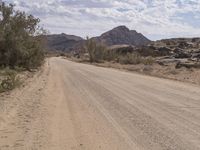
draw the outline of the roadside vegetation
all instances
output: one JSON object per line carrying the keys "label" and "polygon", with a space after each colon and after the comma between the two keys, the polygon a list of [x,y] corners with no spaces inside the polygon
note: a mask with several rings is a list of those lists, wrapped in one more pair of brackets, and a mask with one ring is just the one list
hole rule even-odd
{"label": "roadside vegetation", "polygon": [[17,76],[18,72],[16,70],[12,70],[7,68],[3,70],[2,69],[0,73],[1,79],[0,89],[0,93],[3,92],[10,90],[12,90],[16,87],[20,86],[21,84],[21,82],[19,76]]}
{"label": "roadside vegetation", "polygon": [[38,25],[40,20],[31,15],[28,15],[24,12],[18,11],[14,9],[14,5],[2,2],[0,6],[0,11],[1,15],[0,20],[0,73],[0,93],[7,90],[11,90],[20,84],[19,79],[17,74],[18,70],[17,68],[22,68],[22,70],[26,70],[30,71],[37,68],[42,64],[44,60],[44,56],[43,39],[41,35],[45,34],[45,31]]}
{"label": "roadside vegetation", "polygon": [[91,63],[94,62],[101,62],[104,58],[105,53],[106,49],[106,47],[102,44],[98,44],[95,40],[91,39],[88,37],[87,38],[85,46],[85,49],[87,53],[88,51],[90,61]]}
{"label": "roadside vegetation", "polygon": [[134,65],[138,64],[151,65],[154,63],[154,59],[151,57],[143,57],[139,54],[135,52],[130,53],[130,52],[123,54],[121,54],[113,50],[107,49],[106,46],[100,43],[98,43],[94,40],[87,37],[86,43],[85,45],[85,49],[86,51],[89,55],[89,59],[91,63],[95,62],[97,63],[105,61],[113,61],[122,64],[134,64]]}
{"label": "roadside vegetation", "polygon": [[123,56],[119,56],[119,59],[118,60],[120,64],[132,64],[137,65],[137,64],[152,65],[154,63],[154,59],[151,57],[141,57],[139,54],[135,53],[127,53],[127,54]]}

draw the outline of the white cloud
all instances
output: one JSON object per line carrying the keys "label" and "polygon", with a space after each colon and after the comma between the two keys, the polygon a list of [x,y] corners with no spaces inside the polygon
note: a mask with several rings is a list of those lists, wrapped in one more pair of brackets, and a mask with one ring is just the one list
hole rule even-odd
{"label": "white cloud", "polygon": [[74,34],[82,36],[90,35],[91,36],[99,35],[99,34],[116,26],[121,25],[126,25],[130,28],[142,33],[152,39],[173,37],[188,36],[200,36],[200,21],[196,18],[200,18],[200,0],[122,0],[54,0],[9,0],[9,2],[15,3],[17,8],[19,9],[35,15],[41,19],[43,25],[53,33],[57,33],[64,32],[70,34]]}

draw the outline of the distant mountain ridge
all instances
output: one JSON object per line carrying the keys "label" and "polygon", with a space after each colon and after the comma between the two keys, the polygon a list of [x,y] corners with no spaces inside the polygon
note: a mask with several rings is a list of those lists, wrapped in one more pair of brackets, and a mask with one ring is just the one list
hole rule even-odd
{"label": "distant mountain ridge", "polygon": [[[148,39],[143,35],[134,30],[130,30],[125,26],[119,26],[109,31],[102,34],[101,36],[91,38],[100,43],[102,43],[108,46],[119,45],[124,45],[141,46],[149,44],[151,41]],[[46,35],[47,43],[47,47],[49,50],[66,51],[71,51],[76,50],[84,45],[85,40],[82,38],[78,36],[72,35],[68,35],[63,33],[61,34]]]}
{"label": "distant mountain ridge", "polygon": [[75,45],[76,45],[83,41],[84,39],[81,38],[81,37],[73,35],[68,35],[63,33],[61,34],[56,34],[48,35],[46,36],[47,46],[48,49],[54,51],[54,50],[61,51],[69,51],[74,49]]}
{"label": "distant mountain ridge", "polygon": [[101,36],[92,38],[99,42],[103,43],[108,46],[117,45],[129,45],[140,46],[150,44],[148,43],[152,42],[143,35],[134,30],[130,30],[125,26],[119,26],[109,31],[104,33]]}

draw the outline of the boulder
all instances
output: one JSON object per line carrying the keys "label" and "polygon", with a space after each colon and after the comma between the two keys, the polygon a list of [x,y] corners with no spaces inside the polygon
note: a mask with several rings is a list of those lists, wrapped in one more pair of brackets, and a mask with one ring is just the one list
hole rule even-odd
{"label": "boulder", "polygon": [[155,57],[159,56],[157,51],[154,47],[150,46],[151,47],[147,46],[143,46],[141,47],[136,49],[135,51],[139,53],[140,55],[145,57],[150,56]]}
{"label": "boulder", "polygon": [[195,58],[200,59],[200,52],[195,52],[190,55],[192,55],[191,58]]}
{"label": "boulder", "polygon": [[187,52],[182,49],[178,48],[177,47],[174,51],[174,57],[177,58],[190,58],[192,56],[191,53]]}
{"label": "boulder", "polygon": [[135,47],[134,46],[126,45],[114,45],[116,46],[112,46],[108,49],[115,52],[118,54],[120,54],[124,55],[128,53],[133,53],[135,49]]}
{"label": "boulder", "polygon": [[185,41],[183,41],[179,43],[178,47],[184,49],[188,48],[192,48],[193,46],[193,45]]}
{"label": "boulder", "polygon": [[170,54],[172,50],[166,47],[160,47],[159,49],[158,47],[159,55],[164,56],[170,55]]}
{"label": "boulder", "polygon": [[180,63],[177,63],[176,67],[177,69],[183,67],[190,69],[191,68],[200,68],[200,63],[192,62],[184,62],[186,63],[182,62],[178,62]]}

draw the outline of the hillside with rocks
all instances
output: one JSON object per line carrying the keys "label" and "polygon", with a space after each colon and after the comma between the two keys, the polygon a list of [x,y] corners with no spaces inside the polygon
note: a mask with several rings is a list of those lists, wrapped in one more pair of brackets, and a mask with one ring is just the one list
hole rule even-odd
{"label": "hillside with rocks", "polygon": [[185,58],[192,59],[194,60],[199,58],[200,54],[200,38],[174,38],[172,39],[165,39],[153,42],[152,43],[148,45],[148,49],[150,49],[155,52],[158,51],[159,51],[162,56],[168,56],[171,58],[177,58],[181,59]]}
{"label": "hillside with rocks", "polygon": [[174,38],[172,39],[167,39],[156,41],[152,43],[151,43],[149,47],[155,51],[160,51],[160,54],[163,54],[164,58],[162,58],[159,60],[157,61],[161,64],[166,64],[174,62],[175,63],[177,68],[183,67],[190,68],[200,68],[200,38]]}
{"label": "hillside with rocks", "polygon": [[164,65],[175,64],[177,68],[183,67],[190,68],[200,68],[200,38],[174,38],[172,39],[165,39],[156,41],[152,41],[149,45],[141,46],[137,47],[128,45],[111,46],[109,50],[114,51],[119,54],[133,53],[137,53],[141,56],[146,57],[152,56],[160,65]]}

